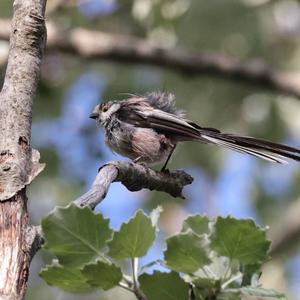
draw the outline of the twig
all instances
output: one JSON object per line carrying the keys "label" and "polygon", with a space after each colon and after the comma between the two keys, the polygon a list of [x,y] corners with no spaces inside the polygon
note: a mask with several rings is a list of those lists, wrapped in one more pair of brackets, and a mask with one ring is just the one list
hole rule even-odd
{"label": "twig", "polygon": [[148,299],[142,291],[142,289],[141,291],[138,287],[138,289],[135,289],[134,292],[135,295],[138,300],[148,300]]}
{"label": "twig", "polygon": [[175,171],[170,173],[166,172],[161,172],[155,171],[143,165],[125,161],[113,161],[106,164],[101,167],[90,190],[74,201],[76,205],[81,206],[79,207],[87,206],[94,209],[96,205],[104,199],[111,183],[120,181],[124,185],[131,191],[138,191],[144,188],[152,190],[162,191],[167,193],[174,197],[179,197],[184,198],[182,194],[182,190],[184,186],[192,183],[193,179],[190,175],[180,170]]}
{"label": "twig", "polygon": [[[277,70],[273,68],[260,59],[251,59],[242,61],[236,58],[219,53],[191,52],[184,49],[167,49],[152,45],[144,40],[130,36],[113,34],[97,31],[93,31],[81,28],[63,29],[50,22],[47,23],[48,31],[48,50],[58,50],[66,53],[70,53],[88,59],[106,59],[115,61],[148,64],[175,70],[192,76],[203,75],[209,75],[237,81],[242,81],[248,83],[257,85],[300,98],[300,72],[292,72]],[[9,27],[10,21],[6,19],[0,19],[0,39],[9,40]]]}
{"label": "twig", "polygon": [[[137,277],[138,272],[135,271],[136,267],[135,263],[134,262],[134,257],[131,262],[132,262],[133,271],[133,281],[125,279],[127,278],[123,276],[123,281],[120,281],[118,284],[120,287],[125,289],[135,294],[136,298],[139,300],[148,300],[148,299],[141,289],[140,289],[138,284]],[[135,272],[137,273],[134,274],[134,271]]]}

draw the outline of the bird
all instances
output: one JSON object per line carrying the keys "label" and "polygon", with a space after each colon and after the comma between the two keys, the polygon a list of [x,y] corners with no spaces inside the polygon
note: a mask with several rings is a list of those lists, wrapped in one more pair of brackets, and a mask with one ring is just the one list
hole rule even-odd
{"label": "bird", "polygon": [[129,94],[129,98],[121,100],[110,101],[96,105],[89,117],[96,121],[97,127],[103,127],[105,132],[105,141],[112,151],[127,157],[136,163],[141,163],[150,166],[164,162],[161,171],[166,171],[167,165],[178,143],[190,141],[194,141],[221,146],[238,152],[258,157],[271,162],[282,164],[287,162],[286,158],[298,161],[300,161],[300,150],[290,146],[252,137],[237,135],[229,133],[224,133],[219,130],[214,128],[201,126],[185,117],[185,112],[176,106],[174,93],[159,92],[150,92],[143,95],[139,95]]}

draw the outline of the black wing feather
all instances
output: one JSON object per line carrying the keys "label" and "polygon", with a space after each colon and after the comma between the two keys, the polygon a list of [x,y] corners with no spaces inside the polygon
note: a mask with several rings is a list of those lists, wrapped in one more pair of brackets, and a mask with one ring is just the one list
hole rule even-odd
{"label": "black wing feather", "polygon": [[156,105],[151,105],[154,97],[150,101],[146,101],[142,98],[138,98],[125,100],[123,105],[118,112],[118,118],[123,121],[138,127],[152,128],[158,132],[178,141],[198,140],[207,143],[212,143],[237,151],[260,157],[261,158],[279,163],[284,163],[283,157],[285,157],[300,161],[300,150],[289,146],[251,137],[222,133],[217,129],[199,126],[199,125],[182,117],[178,114],[171,113],[170,107],[173,107],[173,99],[170,98],[168,109],[162,110],[157,107],[163,108],[162,101]]}

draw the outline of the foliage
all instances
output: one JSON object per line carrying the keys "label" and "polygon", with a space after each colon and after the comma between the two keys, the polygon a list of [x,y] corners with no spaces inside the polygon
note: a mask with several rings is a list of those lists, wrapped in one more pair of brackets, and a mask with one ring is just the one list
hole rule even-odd
{"label": "foliage", "polygon": [[[241,299],[242,295],[251,295],[281,299],[286,297],[276,291],[263,289],[258,281],[262,264],[268,258],[267,253],[270,243],[266,238],[266,230],[256,226],[252,220],[238,220],[231,217],[224,217],[210,218],[198,215],[191,216],[185,220],[181,232],[166,239],[166,248],[163,261],[155,261],[143,266],[139,266],[138,258],[146,254],[154,241],[158,228],[159,209],[154,210],[149,217],[139,209],[134,216],[117,231],[110,230],[108,220],[104,219],[101,214],[92,212],[86,208],[79,208],[72,204],[66,207],[57,208],[44,219],[42,223],[44,236],[46,243],[44,247],[58,257],[41,271],[40,276],[49,284],[70,291],[83,292],[97,288],[105,290],[118,286],[128,289],[135,293],[139,290],[148,300],[185,299]],[[124,267],[126,260],[132,261],[132,271],[130,276]],[[156,270],[151,274],[144,272],[153,266]],[[168,272],[162,272],[162,268],[167,268]]]}

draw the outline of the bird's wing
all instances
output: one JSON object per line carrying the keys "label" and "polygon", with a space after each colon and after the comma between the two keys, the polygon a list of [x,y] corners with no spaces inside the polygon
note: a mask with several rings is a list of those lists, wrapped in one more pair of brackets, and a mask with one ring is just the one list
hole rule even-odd
{"label": "bird's wing", "polygon": [[118,111],[119,117],[121,120],[139,127],[145,127],[154,129],[158,132],[166,134],[170,136],[175,136],[179,139],[186,140],[197,140],[201,139],[201,135],[198,129],[186,120],[173,114],[158,109],[154,109],[151,107],[144,106],[143,109],[137,109],[133,107],[130,108],[125,106]]}
{"label": "bird's wing", "polygon": [[288,158],[300,161],[300,150],[286,145],[275,143],[261,139],[249,137],[223,133],[216,129],[212,128],[202,127],[188,120],[158,109],[144,107],[144,109],[131,109],[126,112],[126,121],[136,126],[152,128],[156,131],[176,137],[177,140],[196,140],[225,147],[229,149],[259,157],[269,161],[280,163],[286,162],[283,158],[287,157]]}

